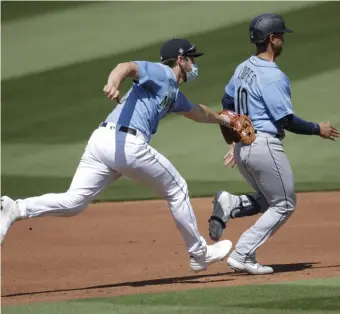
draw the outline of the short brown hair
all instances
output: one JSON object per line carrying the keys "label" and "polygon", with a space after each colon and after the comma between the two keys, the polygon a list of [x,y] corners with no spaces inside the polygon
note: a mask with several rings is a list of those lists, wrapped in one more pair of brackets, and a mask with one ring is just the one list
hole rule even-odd
{"label": "short brown hair", "polygon": [[257,52],[262,52],[266,51],[267,48],[269,44],[269,42],[268,37],[265,41],[260,43],[256,43]]}
{"label": "short brown hair", "polygon": [[175,59],[169,59],[165,61],[162,62],[162,64],[169,66],[171,68],[175,67],[177,64],[177,58]]}

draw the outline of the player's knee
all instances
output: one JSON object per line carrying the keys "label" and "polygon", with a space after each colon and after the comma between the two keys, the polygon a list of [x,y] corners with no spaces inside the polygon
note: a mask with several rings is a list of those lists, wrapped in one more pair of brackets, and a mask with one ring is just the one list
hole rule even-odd
{"label": "player's knee", "polygon": [[292,199],[291,202],[292,209],[290,210],[295,210],[296,206],[296,193],[294,192],[291,198]]}
{"label": "player's knee", "polygon": [[283,214],[288,212],[292,212],[295,210],[296,206],[296,196],[295,191],[294,193],[288,194],[286,194],[281,198],[275,201],[275,203],[273,207],[275,207],[278,212]]}
{"label": "player's knee", "polygon": [[175,202],[178,201],[183,201],[183,199],[187,197],[188,193],[188,186],[186,182],[183,178],[181,178],[178,180],[173,182],[168,188],[165,192],[165,198],[169,201]]}
{"label": "player's knee", "polygon": [[287,201],[286,199],[287,207],[287,211],[294,211],[296,207],[296,194],[297,193],[293,192],[288,195],[287,196]]}

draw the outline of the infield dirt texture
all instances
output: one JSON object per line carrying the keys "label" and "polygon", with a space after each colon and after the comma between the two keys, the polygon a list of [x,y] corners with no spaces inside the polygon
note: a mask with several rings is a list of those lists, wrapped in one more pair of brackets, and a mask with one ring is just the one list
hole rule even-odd
{"label": "infield dirt texture", "polygon": [[[28,302],[142,293],[246,284],[339,276],[340,266],[340,253],[339,232],[340,210],[335,211],[340,201],[340,192],[327,193],[299,194],[297,210],[287,223],[258,253],[258,259],[274,266],[275,274],[266,276],[252,276],[241,274],[236,274],[223,262],[211,266],[208,271],[196,274],[189,270],[189,258],[164,201],[125,202],[121,203],[91,205],[89,210],[77,217],[67,219],[45,218],[19,222],[13,226],[9,233],[2,251],[2,304],[15,304]],[[208,239],[207,224],[210,214],[211,199],[195,199],[193,203],[202,235]],[[242,232],[252,225],[255,217],[245,219],[231,220],[223,237],[236,241]]]}

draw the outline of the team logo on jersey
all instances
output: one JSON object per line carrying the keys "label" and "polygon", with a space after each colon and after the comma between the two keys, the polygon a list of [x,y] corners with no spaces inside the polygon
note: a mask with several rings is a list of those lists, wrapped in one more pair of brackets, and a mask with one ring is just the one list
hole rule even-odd
{"label": "team logo on jersey", "polygon": [[[174,101],[176,97],[176,91],[175,89],[171,89],[165,93],[163,98],[159,105],[159,108],[162,110],[169,107],[170,109],[174,102]],[[171,87],[173,87],[172,85]]]}
{"label": "team logo on jersey", "polygon": [[170,105],[170,100],[171,100],[169,96],[167,94],[163,99],[161,103],[160,102],[160,106],[162,109]]}
{"label": "team logo on jersey", "polygon": [[162,110],[169,107],[170,108],[174,102],[174,100],[171,94],[172,93],[166,93],[159,106],[161,110]]}

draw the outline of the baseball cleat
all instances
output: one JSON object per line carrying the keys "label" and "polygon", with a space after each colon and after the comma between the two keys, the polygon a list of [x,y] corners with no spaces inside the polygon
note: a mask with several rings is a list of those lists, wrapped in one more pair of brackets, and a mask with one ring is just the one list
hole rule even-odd
{"label": "baseball cleat", "polygon": [[219,242],[212,245],[207,245],[206,248],[205,254],[199,257],[191,257],[190,260],[190,266],[193,271],[197,272],[202,271],[207,269],[208,265],[216,262],[221,261],[226,258],[226,257],[230,252],[232,248],[232,242],[228,240],[224,240]]}
{"label": "baseball cleat", "polygon": [[209,220],[209,235],[212,241],[217,241],[220,239],[223,232],[230,217],[231,212],[234,208],[234,205],[232,201],[232,196],[229,192],[223,191],[219,191],[215,196],[213,202],[213,210],[212,215]]}
{"label": "baseball cleat", "polygon": [[271,267],[262,265],[254,261],[241,262],[230,256],[229,258],[228,256],[227,262],[228,266],[233,270],[237,272],[245,272],[254,275],[261,275],[270,274],[274,272],[273,268]]}
{"label": "baseball cleat", "polygon": [[13,223],[16,220],[20,217],[19,212],[19,208],[17,202],[6,196],[1,197],[1,244],[2,244],[7,233],[10,227]]}

